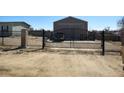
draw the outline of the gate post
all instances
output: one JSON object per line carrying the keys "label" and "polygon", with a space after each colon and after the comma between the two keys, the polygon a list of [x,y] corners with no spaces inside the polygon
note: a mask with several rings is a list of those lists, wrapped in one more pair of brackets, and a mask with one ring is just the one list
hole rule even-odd
{"label": "gate post", "polygon": [[27,39],[28,31],[26,29],[22,29],[21,34],[21,48],[26,48],[27,46]]}
{"label": "gate post", "polygon": [[42,30],[42,36],[43,34],[42,43],[42,49],[44,49],[45,45],[45,30]]}
{"label": "gate post", "polygon": [[121,45],[124,46],[124,30],[123,29],[119,31],[121,31]]}
{"label": "gate post", "polygon": [[121,32],[121,44],[122,42],[121,53],[122,59],[123,69],[124,71],[124,29],[122,29]]}
{"label": "gate post", "polygon": [[103,57],[105,54],[105,34],[104,36],[105,33],[103,29],[102,34],[101,42],[102,52]]}
{"label": "gate post", "polygon": [[122,46],[121,51],[122,61],[123,71],[124,69],[124,46]]}

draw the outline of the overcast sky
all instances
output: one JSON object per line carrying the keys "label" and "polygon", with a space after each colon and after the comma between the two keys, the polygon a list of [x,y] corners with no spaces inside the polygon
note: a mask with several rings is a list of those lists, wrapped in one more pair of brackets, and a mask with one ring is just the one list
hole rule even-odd
{"label": "overcast sky", "polygon": [[[66,17],[68,16],[0,16],[0,20],[1,22],[6,21],[24,21],[31,25],[34,29],[41,29],[43,28],[47,30],[53,30],[53,22],[61,19]],[[114,30],[118,29],[117,24],[118,20],[119,20],[123,17],[121,16],[74,16],[74,17],[84,20],[88,21],[88,29],[91,30],[101,30],[105,28],[106,27],[111,27],[109,28],[113,30],[116,29]]]}

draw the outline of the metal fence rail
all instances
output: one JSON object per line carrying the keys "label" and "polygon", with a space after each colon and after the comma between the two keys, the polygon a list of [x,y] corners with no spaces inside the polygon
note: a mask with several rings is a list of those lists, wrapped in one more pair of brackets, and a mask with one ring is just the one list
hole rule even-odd
{"label": "metal fence rail", "polygon": [[46,47],[57,48],[77,48],[90,49],[101,49],[101,42],[99,41],[69,41],[57,42],[53,42],[47,41],[46,43]]}

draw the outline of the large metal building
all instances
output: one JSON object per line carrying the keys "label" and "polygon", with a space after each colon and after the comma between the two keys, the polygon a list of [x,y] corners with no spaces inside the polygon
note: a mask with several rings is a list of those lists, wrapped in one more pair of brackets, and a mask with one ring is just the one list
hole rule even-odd
{"label": "large metal building", "polygon": [[87,39],[88,27],[88,22],[83,20],[81,20],[77,18],[71,17],[70,16],[65,18],[54,22],[54,37],[55,37],[60,34],[63,34],[64,38],[64,40],[86,40]]}

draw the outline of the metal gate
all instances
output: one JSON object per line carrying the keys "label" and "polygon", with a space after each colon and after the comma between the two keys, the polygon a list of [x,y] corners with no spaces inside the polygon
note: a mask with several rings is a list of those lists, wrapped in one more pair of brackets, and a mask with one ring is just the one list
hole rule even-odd
{"label": "metal gate", "polygon": [[[64,49],[68,50],[67,49],[83,50],[87,51],[92,50],[101,52],[102,50],[102,45],[101,47],[102,42],[100,37],[100,39],[95,39],[94,36],[95,38],[94,34],[90,34],[90,36],[87,36],[86,34],[85,38],[83,37],[80,36],[82,35],[74,35],[76,34],[71,35],[69,34],[63,35],[59,33],[58,35],[57,33],[57,37],[54,36],[56,36],[53,32],[52,37],[52,38],[47,37],[46,39],[45,37],[45,47],[51,49],[55,48],[57,49],[61,49],[59,50]],[[100,36],[101,38],[101,33],[99,34]]]}
{"label": "metal gate", "polygon": [[109,32],[105,30],[102,31],[100,31],[93,33],[91,31],[89,35],[88,33],[87,39],[81,40],[76,40],[75,37],[71,37],[70,35],[70,38],[68,34],[68,37],[67,35],[65,40],[65,38],[63,39],[64,36],[59,38],[59,40],[57,40],[55,39],[54,41],[54,36],[52,39],[50,38],[45,39],[45,47],[48,48],[55,48],[62,49],[60,48],[73,49],[71,48],[75,49],[86,50],[86,51],[93,50],[99,51],[102,55],[108,54],[109,52],[116,53],[120,53],[121,44],[120,39],[121,38],[115,35],[111,33],[113,32]]}
{"label": "metal gate", "polygon": [[42,48],[42,41],[43,35],[42,34],[42,30],[37,30],[33,31],[28,31],[27,42],[28,49],[29,48]]}

